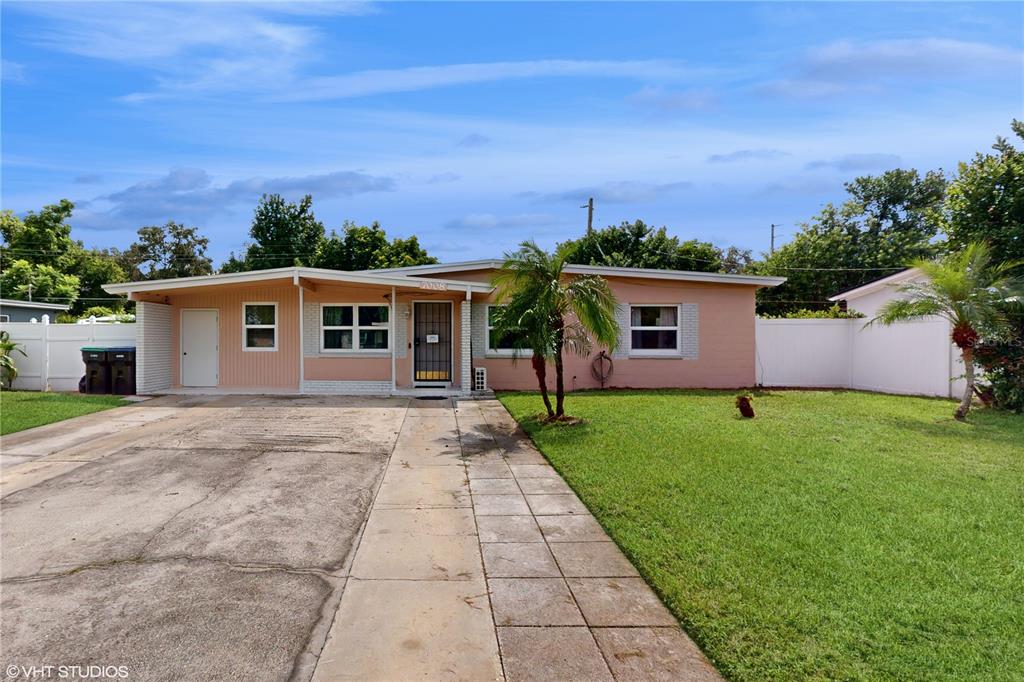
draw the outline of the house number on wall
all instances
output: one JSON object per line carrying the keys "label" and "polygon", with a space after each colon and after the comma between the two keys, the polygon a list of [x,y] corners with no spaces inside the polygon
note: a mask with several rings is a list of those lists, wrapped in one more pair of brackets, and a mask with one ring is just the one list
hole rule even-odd
{"label": "house number on wall", "polygon": [[440,282],[424,281],[419,284],[419,289],[433,290],[446,291],[448,288],[446,282]]}
{"label": "house number on wall", "polygon": [[439,343],[439,335],[437,334],[429,334],[427,335],[426,336],[426,342],[429,343]]}

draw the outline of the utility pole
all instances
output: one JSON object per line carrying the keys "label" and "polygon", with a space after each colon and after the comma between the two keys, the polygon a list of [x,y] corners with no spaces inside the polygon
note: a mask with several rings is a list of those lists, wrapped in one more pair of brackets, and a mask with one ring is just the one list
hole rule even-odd
{"label": "utility pole", "polygon": [[775,248],[775,240],[776,234],[775,230],[776,226],[773,222],[771,225],[771,238],[770,253],[774,254]]}
{"label": "utility pole", "polygon": [[588,200],[588,204],[580,207],[581,208],[588,208],[587,229],[587,234],[589,237],[592,233],[593,213],[594,200],[592,196]]}

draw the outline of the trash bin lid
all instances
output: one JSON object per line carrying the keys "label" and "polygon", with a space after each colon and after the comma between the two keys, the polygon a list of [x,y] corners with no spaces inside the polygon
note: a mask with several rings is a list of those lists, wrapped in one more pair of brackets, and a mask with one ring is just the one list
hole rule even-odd
{"label": "trash bin lid", "polygon": [[134,352],[137,348],[133,346],[131,347],[108,347],[102,350],[118,352]]}
{"label": "trash bin lid", "polygon": [[108,349],[105,347],[88,346],[80,348],[83,351],[100,352],[104,352]]}

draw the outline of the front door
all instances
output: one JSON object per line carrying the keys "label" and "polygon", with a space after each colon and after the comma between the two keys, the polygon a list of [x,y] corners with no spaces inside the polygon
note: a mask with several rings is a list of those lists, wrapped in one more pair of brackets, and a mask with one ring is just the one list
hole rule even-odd
{"label": "front door", "polygon": [[451,334],[451,311],[452,307],[450,302],[414,303],[414,383],[448,383],[452,381],[451,371],[452,361]]}
{"label": "front door", "polygon": [[181,356],[181,385],[188,387],[214,387],[218,385],[218,357],[219,353],[218,310],[190,310],[186,309],[181,311],[181,334],[180,338]]}

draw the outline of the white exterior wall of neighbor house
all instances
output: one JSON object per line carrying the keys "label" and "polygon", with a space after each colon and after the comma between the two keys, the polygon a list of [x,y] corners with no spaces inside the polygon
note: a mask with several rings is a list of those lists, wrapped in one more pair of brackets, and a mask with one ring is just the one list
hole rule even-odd
{"label": "white exterior wall of neighbor house", "polygon": [[156,393],[168,390],[171,385],[172,360],[171,325],[171,306],[153,302],[137,302],[136,307],[136,389],[138,394]]}

